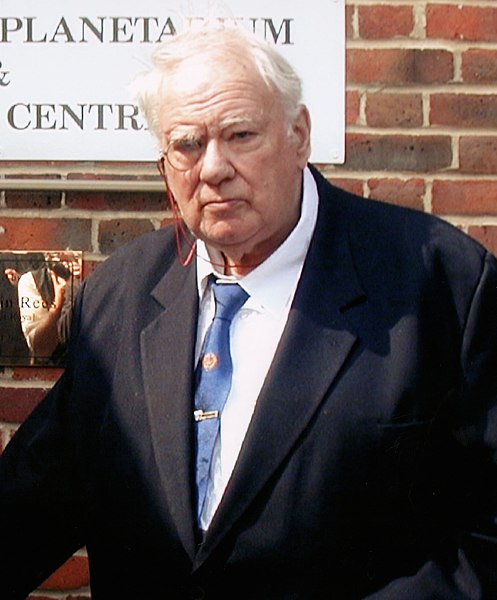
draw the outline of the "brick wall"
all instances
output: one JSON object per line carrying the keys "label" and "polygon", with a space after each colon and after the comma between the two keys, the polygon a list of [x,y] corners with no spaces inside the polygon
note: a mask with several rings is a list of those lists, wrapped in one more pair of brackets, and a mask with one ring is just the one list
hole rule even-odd
{"label": "brick wall", "polygon": [[340,168],[324,167],[324,172],[334,182],[361,195],[406,205],[436,214],[457,225],[497,254],[497,7],[494,1],[465,0],[398,1],[347,0],[347,162]]}
{"label": "brick wall", "polygon": [[[323,172],[334,183],[368,198],[377,198],[434,213],[455,224],[497,253],[497,7],[494,0],[399,1],[347,0],[347,160],[344,166],[320,165]],[[163,226],[169,220],[165,202],[153,165],[86,163],[76,165],[57,163],[0,163],[0,248],[29,250],[44,249],[85,250],[85,270],[89,271],[117,247],[141,233]],[[56,369],[26,368],[0,369],[0,448],[5,446],[16,428],[60,375]],[[86,559],[83,552],[74,557],[33,596],[38,600],[53,598],[79,600],[89,597]]]}

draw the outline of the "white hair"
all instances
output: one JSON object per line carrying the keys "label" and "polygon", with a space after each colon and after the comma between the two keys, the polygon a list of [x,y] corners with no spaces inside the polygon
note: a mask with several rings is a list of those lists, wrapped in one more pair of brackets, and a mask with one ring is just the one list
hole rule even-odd
{"label": "white hair", "polygon": [[208,54],[224,56],[229,52],[231,56],[249,57],[265,83],[274,90],[278,96],[290,127],[302,104],[302,83],[296,72],[284,57],[265,41],[260,40],[254,35],[239,27],[231,27],[209,24],[199,29],[188,29],[176,35],[159,46],[152,55],[152,68],[138,77],[133,84],[134,95],[147,122],[150,131],[160,140],[161,134],[159,118],[161,99],[168,86],[168,81],[184,61],[196,56]]}

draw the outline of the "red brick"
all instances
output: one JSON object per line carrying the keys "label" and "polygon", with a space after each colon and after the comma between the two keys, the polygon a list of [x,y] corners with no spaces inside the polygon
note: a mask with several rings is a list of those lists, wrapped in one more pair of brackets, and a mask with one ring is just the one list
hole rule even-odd
{"label": "red brick", "polygon": [[66,203],[68,207],[74,209],[123,211],[127,210],[138,211],[164,211],[168,210],[168,206],[165,192],[119,192],[71,192],[66,194]]}
{"label": "red brick", "polygon": [[423,123],[423,116],[422,95],[416,94],[370,93],[367,98],[366,111],[366,118],[367,124],[371,127],[379,127],[383,128],[396,127],[410,128],[411,127],[420,127]]}
{"label": "red brick", "polygon": [[469,235],[475,239],[488,249],[492,254],[497,255],[497,227],[493,226],[471,226],[468,231]]}
{"label": "red brick", "polygon": [[53,219],[0,217],[0,247],[9,249],[28,250],[58,250],[62,249],[81,250],[91,250],[91,224],[90,220],[74,219]]}
{"label": "red brick", "polygon": [[411,171],[428,172],[449,167],[452,162],[452,146],[450,136],[429,136],[377,135],[379,136],[354,134],[347,136],[345,168],[358,170],[391,171]]}
{"label": "red brick", "polygon": [[48,390],[44,389],[6,388],[0,387],[0,421],[11,423],[19,423],[23,422],[45,395]]}
{"label": "red brick", "polygon": [[432,209],[434,213],[442,215],[453,214],[462,214],[466,215],[471,214],[497,214],[497,180],[478,181],[462,180],[453,181],[451,180],[437,180],[433,182],[432,193]]}
{"label": "red brick", "polygon": [[61,207],[62,194],[60,192],[40,191],[5,191],[5,200],[7,208],[20,209],[32,208],[33,209],[52,209]]}
{"label": "red brick", "polygon": [[359,7],[359,34],[361,38],[368,39],[387,39],[397,37],[407,37],[413,32],[414,22],[413,10],[411,6],[400,6],[374,5]]}
{"label": "red brick", "polygon": [[41,589],[66,590],[74,590],[85,587],[89,584],[89,570],[87,557],[83,556],[73,556],[56,571],[41,585]]}
{"label": "red brick", "polygon": [[357,124],[359,119],[360,103],[360,94],[356,91],[347,91],[346,96],[346,125],[352,125]]}
{"label": "red brick", "polygon": [[346,21],[346,38],[348,39],[352,39],[353,37],[353,24],[354,6],[350,5],[346,5],[346,16],[345,14]]}
{"label": "red brick", "polygon": [[[160,176],[158,170],[153,162],[154,169],[151,171],[155,174],[145,174],[139,175],[120,173],[101,173],[90,171],[76,171],[68,173],[67,180],[72,181],[77,181],[81,180],[86,181],[139,181],[143,182],[152,181],[160,181]],[[121,165],[124,163],[118,163]]]}
{"label": "red brick", "polygon": [[[4,179],[11,180],[20,180],[24,182],[31,180],[44,180],[48,181],[52,180],[61,181],[61,175],[52,173],[46,173],[42,174],[36,173],[26,172],[24,173],[6,174]],[[32,163],[33,167],[34,166],[40,167],[40,163]],[[12,162],[11,165],[14,166],[18,166],[18,162]],[[2,161],[2,166],[9,163]],[[24,165],[27,163],[23,163]]]}
{"label": "red brick", "polygon": [[149,220],[133,219],[115,219],[107,221],[102,221],[99,226],[99,247],[101,252],[106,255],[110,254],[117,249],[135,238],[141,235],[154,230],[153,224]]}
{"label": "red brick", "polygon": [[103,261],[103,260],[99,261],[85,260],[83,262],[83,271],[82,275],[83,279],[89,276]]}
{"label": "red brick", "polygon": [[347,78],[349,83],[370,83],[409,84],[445,83],[452,81],[454,73],[453,58],[451,53],[445,50],[393,49],[348,49],[347,54]]}
{"label": "red brick", "polygon": [[[47,596],[45,593],[42,597],[38,593],[28,595],[28,600],[62,600],[60,594]],[[63,596],[63,600],[91,600],[90,593],[86,594],[76,594],[78,595],[71,594]]]}
{"label": "red brick", "polygon": [[[53,191],[19,190],[10,190],[5,192],[5,199],[7,208],[32,208],[36,209],[55,208],[60,208],[62,196],[60,192]],[[17,173],[14,175],[7,174],[5,178],[8,180],[19,180],[25,182],[33,179],[50,180],[60,180],[62,176],[55,174],[41,174]]]}
{"label": "red brick", "polygon": [[430,102],[430,123],[433,125],[444,125],[453,126],[461,128],[497,128],[497,95],[471,94],[432,94]]}
{"label": "red brick", "polygon": [[24,161],[20,162],[15,160],[2,160],[2,167],[16,167],[18,168],[21,164],[23,168],[25,168],[30,175],[29,170],[32,167],[54,167],[57,163],[54,161]]}
{"label": "red brick", "polygon": [[497,41],[497,8],[442,4],[428,6],[426,10],[426,33],[428,38],[439,38],[472,41],[493,42]]}
{"label": "red brick", "polygon": [[426,191],[425,180],[416,178],[407,180],[393,179],[372,179],[367,182],[369,186],[372,198],[379,200],[419,210],[423,210],[423,199]]}
{"label": "red brick", "polygon": [[497,137],[486,136],[480,137],[467,136],[460,139],[460,171],[464,173],[481,174],[497,174]]}
{"label": "red brick", "polygon": [[470,49],[462,54],[462,75],[464,82],[471,83],[493,84],[497,83],[497,51],[493,50],[479,49]]}
{"label": "red brick", "polygon": [[49,367],[36,367],[13,367],[12,380],[17,381],[40,381],[49,383],[53,383],[58,380],[63,371],[63,368]]}

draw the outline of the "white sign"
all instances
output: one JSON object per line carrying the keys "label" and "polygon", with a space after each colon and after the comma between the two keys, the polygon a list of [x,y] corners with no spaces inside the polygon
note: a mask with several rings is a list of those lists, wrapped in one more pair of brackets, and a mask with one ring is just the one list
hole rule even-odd
{"label": "white sign", "polygon": [[222,3],[143,0],[88,0],[53,0],[41,3],[37,0],[0,0],[0,160],[63,160],[155,161],[158,149],[130,95],[130,85],[135,75],[148,68],[150,56],[155,46],[186,27],[196,27],[208,16],[247,28],[271,43],[290,61],[303,80],[305,101],[310,109],[313,125],[313,162],[338,163],[344,161],[344,35],[344,0],[250,0],[226,0]]}

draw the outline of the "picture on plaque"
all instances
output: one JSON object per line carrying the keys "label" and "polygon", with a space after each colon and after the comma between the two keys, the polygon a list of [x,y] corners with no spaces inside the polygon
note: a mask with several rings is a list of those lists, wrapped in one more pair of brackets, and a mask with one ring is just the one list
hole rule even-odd
{"label": "picture on plaque", "polygon": [[63,366],[69,338],[73,304],[77,290],[81,282],[82,266],[82,252],[48,251],[23,252],[19,251],[0,251],[0,366]]}

